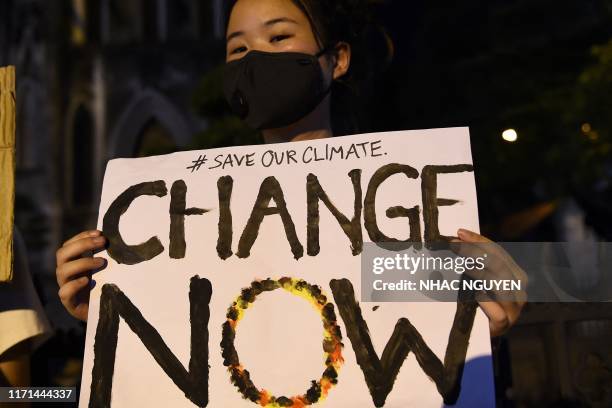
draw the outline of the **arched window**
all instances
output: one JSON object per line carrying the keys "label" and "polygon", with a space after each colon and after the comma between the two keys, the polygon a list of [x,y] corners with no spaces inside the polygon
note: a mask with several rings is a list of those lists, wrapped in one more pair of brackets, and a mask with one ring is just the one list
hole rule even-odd
{"label": "arched window", "polygon": [[93,200],[94,184],[95,149],[93,121],[90,113],[85,107],[81,106],[76,111],[74,117],[72,133],[72,162],[71,177],[72,181],[71,186],[72,203],[77,207],[82,207],[91,205]]}
{"label": "arched window", "polygon": [[138,142],[136,146],[134,157],[142,157],[166,154],[178,151],[178,149],[170,132],[156,119],[150,119],[145,125],[141,131],[138,138]]}

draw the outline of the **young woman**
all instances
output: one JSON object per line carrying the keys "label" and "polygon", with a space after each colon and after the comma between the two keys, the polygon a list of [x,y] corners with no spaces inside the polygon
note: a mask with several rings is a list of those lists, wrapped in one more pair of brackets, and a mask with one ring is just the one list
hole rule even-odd
{"label": "young woman", "polygon": [[[365,67],[373,65],[362,45],[368,42],[364,35],[370,31],[364,22],[366,13],[359,13],[361,2],[344,0],[238,0],[233,2],[227,30],[225,94],[234,111],[249,125],[261,131],[266,143],[310,140],[332,137],[332,108],[338,108],[336,98],[342,90],[342,83],[368,71]],[[84,252],[102,249],[106,242],[100,231],[86,231],[68,240],[57,252],[57,279],[60,287],[59,294],[63,304],[72,315],[81,320],[87,320],[89,282],[88,272],[105,266],[104,259],[96,257],[81,257]],[[490,320],[490,329],[493,336],[503,333],[516,321],[523,306],[522,302],[489,302],[480,302],[481,307]],[[458,239],[465,242],[488,242],[487,238],[466,230],[458,230]]]}

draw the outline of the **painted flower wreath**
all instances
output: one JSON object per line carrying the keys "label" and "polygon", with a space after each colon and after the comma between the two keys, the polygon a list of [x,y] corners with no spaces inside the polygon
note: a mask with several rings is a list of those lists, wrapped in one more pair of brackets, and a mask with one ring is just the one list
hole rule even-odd
{"label": "painted flower wreath", "polygon": [[[223,325],[221,346],[224,363],[230,373],[232,382],[238,389],[244,398],[264,407],[292,407],[297,408],[312,405],[324,399],[332,387],[337,383],[338,371],[343,363],[342,352],[341,331],[337,323],[333,304],[329,302],[319,286],[310,284],[303,280],[284,277],[277,280],[270,279],[252,282],[251,286],[243,289],[240,296],[232,304],[229,308],[226,316],[227,320]],[[249,372],[241,364],[234,344],[237,325],[244,316],[245,312],[255,301],[260,294],[276,290],[283,289],[308,301],[320,313],[324,329],[323,350],[325,354],[325,369],[321,377],[318,381],[313,380],[310,387],[305,394],[291,397],[281,396],[275,396],[266,390],[258,389],[252,381]]]}

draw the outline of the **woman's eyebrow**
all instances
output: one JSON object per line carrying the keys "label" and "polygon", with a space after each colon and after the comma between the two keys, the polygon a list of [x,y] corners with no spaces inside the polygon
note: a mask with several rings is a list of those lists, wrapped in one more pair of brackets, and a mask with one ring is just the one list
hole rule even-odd
{"label": "woman's eyebrow", "polygon": [[[279,18],[275,18],[268,21],[263,24],[264,26],[269,27],[279,23],[286,23],[299,24],[297,21],[287,17],[281,17]],[[233,39],[237,37],[245,35],[243,31],[237,31],[228,35],[226,39],[226,43]]]}
{"label": "woman's eyebrow", "polygon": [[264,25],[268,27],[276,24],[285,22],[286,23],[298,24],[298,22],[297,21],[287,17],[282,17],[278,18],[272,19],[264,23]]}
{"label": "woman's eyebrow", "polygon": [[243,31],[237,31],[228,35],[226,39],[226,42],[228,42],[234,38],[245,35]]}

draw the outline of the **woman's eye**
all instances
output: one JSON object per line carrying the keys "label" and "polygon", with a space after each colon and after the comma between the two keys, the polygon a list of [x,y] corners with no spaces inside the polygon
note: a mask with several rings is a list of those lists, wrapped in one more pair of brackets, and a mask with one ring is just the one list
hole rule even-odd
{"label": "woman's eye", "polygon": [[244,52],[247,50],[246,47],[242,46],[234,49],[229,53],[232,54],[236,54]]}
{"label": "woman's eye", "polygon": [[273,36],[270,41],[273,42],[278,42],[282,41],[291,37],[291,35],[275,35],[277,36]]}

